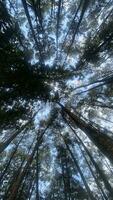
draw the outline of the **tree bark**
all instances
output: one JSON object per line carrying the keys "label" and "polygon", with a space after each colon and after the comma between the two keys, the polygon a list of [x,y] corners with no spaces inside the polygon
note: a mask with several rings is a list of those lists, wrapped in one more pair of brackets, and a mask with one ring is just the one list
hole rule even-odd
{"label": "tree bark", "polygon": [[112,197],[113,195],[113,189],[109,183],[107,179],[105,174],[104,173],[102,169],[100,169],[100,168],[93,158],[92,156],[86,147],[83,142],[77,134],[76,132],[71,126],[65,118],[63,116],[63,120],[64,119],[66,123],[70,128],[73,132],[80,143],[81,146],[82,144],[82,146],[89,157],[92,163],[96,170],[96,171],[100,178],[103,182],[105,186],[109,193],[109,196]]}
{"label": "tree bark", "polygon": [[4,170],[0,176],[0,186],[2,182],[2,180],[9,167],[12,160],[14,156],[17,151],[18,147],[24,136],[24,134],[23,134],[20,140],[17,144],[15,148],[14,147],[14,151],[13,151],[9,160]]}
{"label": "tree bark", "polygon": [[35,180],[32,184],[31,189],[31,191],[29,191],[28,198],[28,200],[31,200],[31,198],[35,185]]}
{"label": "tree bark", "polygon": [[8,146],[16,137],[18,134],[19,136],[19,133],[23,132],[21,131],[26,131],[27,126],[31,123],[35,115],[33,115],[33,117],[24,125],[19,129],[16,131],[15,130],[15,134],[14,132],[9,139],[1,144],[0,147],[0,153],[2,153]]}
{"label": "tree bark", "polygon": [[[79,144],[78,144],[84,158],[88,166],[90,171],[91,171],[91,173],[97,185],[97,186],[100,190],[102,195],[102,199],[104,200],[108,200],[108,198],[105,193],[99,181],[98,180],[98,179],[94,173],[92,169],[90,164],[87,159],[84,152]],[[103,199],[103,197],[104,197],[104,198]]]}
{"label": "tree bark", "polygon": [[31,164],[35,154],[37,150],[37,148],[39,148],[40,143],[41,145],[42,139],[42,138],[48,128],[51,124],[51,120],[50,122],[45,129],[41,134],[38,139],[33,150],[31,154],[28,158],[25,166],[23,170],[22,170],[17,178],[16,183],[15,181],[11,187],[10,194],[8,198],[8,200],[14,200],[15,198],[16,193],[17,193],[20,186],[23,180],[26,175],[27,171],[30,166],[30,164]]}
{"label": "tree bark", "polygon": [[[84,16],[86,10],[89,4],[89,0],[86,0],[82,1],[83,3],[81,12],[79,20],[75,29],[74,30],[73,36],[70,44],[68,50],[67,57],[69,53],[72,45],[73,45],[75,38],[76,35],[78,31]],[[81,2],[80,5],[81,7]]]}
{"label": "tree bark", "polygon": [[61,104],[59,103],[58,103],[61,107],[63,112],[67,114],[74,123],[75,121],[76,126],[82,130],[91,140],[99,149],[106,157],[107,155],[107,157],[113,164],[113,139],[108,136],[104,133],[93,126],[91,124],[87,123],[85,123],[87,122],[79,117],[79,116],[72,112]]}
{"label": "tree bark", "polygon": [[37,48],[39,52],[39,61],[42,65],[44,61],[43,60],[42,52],[40,48],[41,43],[40,45],[39,42],[37,40],[33,26],[30,16],[28,8],[26,1],[27,0],[21,0],[25,11],[26,16],[28,20],[29,25],[32,32],[33,37],[36,44]]}
{"label": "tree bark", "polygon": [[[13,177],[12,178],[10,182],[9,180],[9,186],[4,196],[3,200],[7,199],[11,190],[12,190],[13,186],[21,173],[23,165],[24,165],[26,159],[24,159],[26,158],[22,159],[22,161],[16,172],[17,173],[13,173]],[[29,147],[28,150],[28,156],[29,154],[29,153],[34,143],[34,139],[33,141]],[[24,180],[24,177],[23,178]]]}
{"label": "tree bark", "polygon": [[76,167],[81,177],[87,191],[88,195],[90,199],[91,200],[96,200],[91,191],[88,185],[82,172],[77,161],[70,148],[62,134],[60,134],[63,139],[68,151],[70,154],[72,158],[72,160],[73,160]]}
{"label": "tree bark", "polygon": [[68,200],[67,188],[66,187],[65,175],[64,166],[63,167],[62,157],[61,159],[61,163],[62,171],[62,175],[64,187],[64,194],[65,200]]}
{"label": "tree bark", "polygon": [[18,177],[15,183],[13,184],[12,191],[9,192],[11,192],[8,198],[8,200],[15,200],[15,199],[18,189],[20,186],[23,180],[23,179],[25,176],[29,167],[32,162],[34,156],[36,152],[37,147],[37,143],[36,143],[34,148],[31,154],[31,156],[30,154],[27,160],[27,162],[24,168]]}
{"label": "tree bark", "polygon": [[[36,200],[39,200],[39,149],[37,148],[39,148],[37,144],[36,157]],[[37,142],[38,144],[38,140],[37,138]]]}

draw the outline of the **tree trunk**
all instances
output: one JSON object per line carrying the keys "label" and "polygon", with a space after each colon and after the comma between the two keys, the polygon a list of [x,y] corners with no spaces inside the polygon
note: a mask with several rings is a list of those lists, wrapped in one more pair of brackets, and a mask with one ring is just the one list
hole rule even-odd
{"label": "tree trunk", "polygon": [[[98,180],[98,179],[94,173],[89,162],[88,161],[84,153],[84,152],[79,144],[78,144],[84,158],[89,168],[89,170],[90,170],[93,177],[97,185],[100,190],[102,195],[103,195],[102,199],[104,200],[108,200],[108,198],[103,190],[103,189],[99,181]],[[103,197],[104,197],[104,198],[103,199]]]}
{"label": "tree trunk", "polygon": [[[8,198],[9,194],[13,187],[13,186],[21,173],[22,168],[25,162],[25,158],[23,159],[22,160],[22,161],[19,167],[16,172],[16,175],[14,172],[12,179],[9,183],[9,186],[5,194],[4,199],[4,200]],[[34,139],[33,141],[29,147],[28,150],[28,155],[34,143]],[[23,178],[24,178],[24,177],[23,176]]]}
{"label": "tree trunk", "polygon": [[14,151],[13,151],[9,160],[4,170],[0,176],[0,186],[2,182],[2,180],[9,167],[12,160],[14,156],[17,151],[18,147],[24,136],[24,134],[23,134],[20,140],[17,144],[15,148],[14,147]]}
{"label": "tree trunk", "polygon": [[35,146],[30,156],[28,157],[27,162],[24,168],[20,173],[16,180],[16,183],[15,181],[11,188],[9,198],[8,196],[8,200],[14,200],[15,198],[16,193],[17,193],[20,186],[23,180],[26,175],[27,171],[30,166],[30,164],[31,164],[35,154],[37,150],[37,148],[39,148],[40,143],[41,145],[42,139],[42,138],[48,128],[51,124],[51,122],[50,122],[45,129],[41,134],[38,139],[36,144],[35,145]]}
{"label": "tree trunk", "polygon": [[64,194],[65,200],[68,200],[67,188],[66,187],[65,174],[64,168],[63,164],[62,159],[61,157],[61,161],[62,171],[62,175],[64,187]]}
{"label": "tree trunk", "polygon": [[24,168],[18,177],[15,183],[13,184],[12,191],[10,191],[10,196],[9,194],[8,200],[15,200],[18,189],[20,186],[23,180],[23,179],[25,176],[29,167],[32,162],[32,161],[37,149],[37,143],[36,143],[34,148],[31,154],[31,156],[30,154],[27,160],[27,162]]}
{"label": "tree trunk", "polygon": [[29,194],[28,199],[29,200],[31,200],[31,197],[34,190],[35,184],[35,180],[32,184],[31,191],[30,190],[28,196]]}
{"label": "tree trunk", "polygon": [[[74,28],[74,33],[69,47],[68,50],[67,57],[70,51],[71,46],[72,46],[75,39],[75,37],[79,29],[80,25],[82,21],[86,10],[89,4],[89,0],[84,0],[83,2],[82,0],[83,4],[80,16],[79,20],[75,29]],[[81,2],[80,4],[81,7]]]}
{"label": "tree trunk", "polygon": [[30,194],[30,190],[32,190],[32,187],[34,183],[34,180],[31,180],[30,183],[26,197],[26,199],[29,199]]}
{"label": "tree trunk", "polygon": [[[38,150],[39,146],[37,144],[36,157],[36,200],[39,200],[39,148]],[[38,144],[38,140],[37,138],[37,142]]]}
{"label": "tree trunk", "polygon": [[84,0],[80,0],[80,2],[77,9],[76,8],[75,13],[70,25],[68,30],[64,39],[64,41],[62,45],[63,48],[64,46],[64,45],[66,41],[67,35],[68,37],[69,32],[72,27],[73,23],[74,23],[80,9],[82,5],[83,1]]}
{"label": "tree trunk", "polygon": [[97,172],[97,175],[98,173],[101,180],[102,180],[105,186],[109,193],[109,196],[112,197],[113,195],[113,189],[109,183],[107,179],[105,174],[104,174],[103,170],[101,170],[97,163],[95,161],[90,153],[80,138],[76,133],[76,132],[71,126],[65,118],[63,116],[63,120],[64,119],[66,123],[70,128],[73,132],[80,143],[80,145],[82,145],[85,151],[89,157]]}
{"label": "tree trunk", "polygon": [[0,147],[0,153],[2,153],[8,146],[16,137],[18,134],[19,136],[19,133],[23,132],[21,131],[26,131],[26,129],[30,123],[31,123],[34,118],[35,114],[34,114],[32,118],[24,125],[18,130],[14,132],[16,133],[13,133],[9,139],[1,144]]}
{"label": "tree trunk", "polygon": [[77,127],[81,129],[82,131],[86,133],[86,134],[91,140],[99,149],[106,157],[107,155],[107,157],[113,164],[113,139],[108,136],[104,133],[93,126],[82,119],[77,115],[73,113],[68,109],[62,105],[63,104],[58,103],[61,107],[63,112],[67,114],[75,123]]}
{"label": "tree trunk", "polygon": [[21,0],[24,8],[27,19],[28,19],[29,25],[31,29],[34,40],[36,44],[37,48],[39,52],[39,60],[42,65],[43,61],[42,51],[41,51],[39,42],[37,40],[34,29],[32,23],[29,12],[27,5],[26,0]]}
{"label": "tree trunk", "polygon": [[[25,194],[26,200],[28,196],[29,198],[30,189],[31,189],[34,178],[34,170],[33,173],[31,176],[32,176],[31,179],[28,184],[29,184],[29,186],[26,192],[24,191],[25,185],[26,187],[26,182],[29,175],[29,169],[28,171],[24,181],[20,191],[19,192],[19,196],[18,194],[17,200],[23,199],[22,198],[23,193],[25,193]],[[32,170],[33,169],[30,169],[30,173]]]}
{"label": "tree trunk", "polygon": [[77,161],[72,152],[70,148],[62,134],[60,134],[63,139],[68,151],[69,152],[71,156],[73,161],[74,161],[76,167],[81,177],[87,191],[88,195],[90,199],[91,200],[96,200],[94,196],[93,196],[91,191],[88,185],[82,172]]}

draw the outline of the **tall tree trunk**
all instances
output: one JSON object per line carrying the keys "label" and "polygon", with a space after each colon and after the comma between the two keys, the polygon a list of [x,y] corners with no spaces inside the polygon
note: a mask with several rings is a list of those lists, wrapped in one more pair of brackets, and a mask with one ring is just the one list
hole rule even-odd
{"label": "tall tree trunk", "polygon": [[61,164],[62,172],[62,176],[64,187],[64,194],[65,200],[68,200],[68,196],[66,187],[65,176],[65,172],[62,159],[61,157]]}
{"label": "tall tree trunk", "polygon": [[90,199],[91,200],[96,200],[91,191],[88,185],[82,172],[76,159],[71,150],[64,137],[62,134],[60,134],[63,139],[68,151],[70,154],[72,158],[72,160],[73,160],[76,167],[81,177],[87,191],[88,195]]}
{"label": "tall tree trunk", "polygon": [[62,105],[63,104],[58,103],[61,107],[63,112],[67,114],[73,121],[74,123],[75,121],[76,126],[82,130],[82,131],[86,133],[86,134],[91,140],[99,149],[104,154],[106,155],[109,160],[113,163],[113,139],[108,136],[104,133],[93,126],[82,119],[76,114],[73,113],[68,109]]}
{"label": "tall tree trunk", "polygon": [[[32,190],[32,187],[34,183],[34,180],[33,179],[30,181],[29,188],[28,188],[28,192],[27,192],[26,199],[29,199],[29,196],[30,196],[30,190]],[[33,177],[34,178],[34,177]]]}
{"label": "tall tree trunk", "polygon": [[82,21],[85,13],[89,4],[90,1],[88,0],[84,0],[83,3],[83,4],[80,16],[79,20],[75,29],[74,30],[74,31],[70,45],[69,45],[67,54],[66,58],[67,60],[68,55],[73,44],[75,39],[75,37],[78,31]]}
{"label": "tall tree trunk", "polygon": [[11,156],[8,162],[7,161],[7,166],[6,164],[5,168],[0,176],[0,185],[1,185],[3,178],[7,171],[14,156],[17,151],[18,147],[22,140],[24,136],[24,134],[23,134],[20,140],[17,144],[15,148],[14,149],[14,150],[11,154]]}
{"label": "tall tree trunk", "polygon": [[36,200],[39,200],[40,199],[39,192],[39,147],[42,142],[42,139],[45,133],[51,124],[53,122],[50,121],[44,131],[42,132],[40,136],[37,136],[37,142],[36,157]]}
{"label": "tall tree trunk", "polygon": [[7,191],[6,191],[4,196],[3,199],[4,200],[8,199],[9,194],[14,184],[18,178],[19,175],[21,171],[23,165],[25,161],[25,159],[23,159],[21,164],[16,172],[17,173],[13,173],[13,177],[12,178],[8,183],[9,185]]}
{"label": "tall tree trunk", "polygon": [[43,21],[42,17],[42,13],[41,4],[41,0],[38,0],[37,3],[37,13],[40,25],[43,31],[42,19]]}
{"label": "tall tree trunk", "polygon": [[37,40],[33,26],[30,16],[28,8],[26,1],[27,0],[21,0],[24,8],[27,19],[28,19],[29,25],[31,29],[34,40],[36,44],[37,48],[39,52],[39,60],[40,64],[43,64],[44,63],[42,54],[42,50],[40,48],[41,45]]}
{"label": "tall tree trunk", "polygon": [[56,30],[56,37],[57,49],[58,51],[58,44],[59,30],[59,26],[60,18],[61,10],[61,6],[62,0],[59,0],[58,3],[57,17],[57,21]]}
{"label": "tall tree trunk", "polygon": [[29,169],[26,176],[22,186],[19,192],[19,194],[17,198],[17,200],[23,199],[22,198],[23,193],[26,193],[25,194],[26,198],[26,200],[29,195],[30,189],[31,189],[34,178],[35,171],[34,173],[35,170],[34,170],[32,175],[30,176],[32,176],[31,179],[28,184],[29,184],[29,186],[27,190],[27,191],[28,192],[24,192],[24,189],[26,185],[27,179],[29,175],[29,170],[31,172],[32,169]]}
{"label": "tall tree trunk", "polygon": [[62,174],[64,186],[64,195],[66,200],[70,200],[71,196],[70,180],[70,173],[68,164],[69,162],[68,163],[68,158],[69,158],[67,154],[67,149],[65,149],[62,145],[59,149],[60,151],[58,152],[60,152],[58,157],[60,157],[61,168],[62,170]]}
{"label": "tall tree trunk", "polygon": [[11,192],[10,190],[10,196],[9,194],[8,200],[15,200],[15,199],[18,189],[20,186],[23,180],[23,179],[25,176],[27,172],[27,171],[31,164],[33,160],[33,158],[36,152],[37,148],[37,143],[36,143],[34,148],[31,154],[31,156],[30,154],[27,160],[27,162],[24,168],[20,174],[19,175],[16,181],[13,185]]}
{"label": "tall tree trunk", "polygon": [[0,153],[2,153],[8,146],[16,137],[17,135],[18,137],[19,133],[23,132],[21,131],[25,132],[28,126],[32,121],[34,118],[34,116],[37,114],[34,114],[32,118],[24,125],[19,129],[12,134],[10,135],[12,136],[0,145]]}
{"label": "tall tree trunk", "polygon": [[24,168],[20,173],[16,180],[16,182],[14,182],[11,188],[9,198],[8,196],[8,200],[14,200],[15,198],[16,193],[17,193],[20,186],[23,180],[26,175],[27,171],[30,166],[30,164],[31,164],[35,154],[37,150],[37,148],[39,148],[40,143],[41,145],[42,139],[42,138],[48,128],[51,124],[51,122],[50,122],[45,129],[41,134],[38,139],[36,144],[35,145],[35,146],[30,156],[28,157],[27,162]]}
{"label": "tall tree trunk", "polygon": [[15,131],[15,133],[11,134],[11,137],[7,140],[1,144],[0,149],[0,153],[2,153],[8,146],[16,137],[18,134],[19,136],[19,132],[20,134],[23,130],[23,128],[25,133],[25,131],[24,127],[23,127],[19,130]]}
{"label": "tall tree trunk", "polygon": [[[14,173],[12,178],[9,182],[9,186],[4,196],[3,200],[7,199],[10,192],[11,191],[14,184],[18,178],[21,172],[23,166],[25,162],[25,158],[23,159],[22,160],[22,161],[16,172],[17,173]],[[28,155],[34,143],[34,139],[33,141],[29,147],[28,150]],[[24,178],[24,177],[23,176],[23,178]]]}
{"label": "tall tree trunk", "polygon": [[[90,86],[92,87],[90,88],[80,92],[78,92],[74,95],[80,95],[81,94],[89,91],[97,88],[103,86],[107,84],[111,84],[113,81],[113,74],[111,74],[109,75],[104,78],[104,77],[96,81],[89,83],[88,84],[76,87],[73,91],[78,90],[78,89]],[[97,85],[94,85],[95,84]]]}
{"label": "tall tree trunk", "polygon": [[[88,161],[83,150],[82,149],[81,146],[78,144],[83,156],[89,168],[90,171],[97,185],[97,186],[100,190],[103,197],[102,197],[103,200],[108,200],[108,198],[105,193],[99,181],[98,181],[98,178],[96,176],[93,171],[90,164]],[[103,198],[104,197],[104,198]]]}
{"label": "tall tree trunk", "polygon": [[[39,147],[37,144],[36,156],[36,200],[39,200]],[[37,139],[37,143],[38,143],[38,137]]]}
{"label": "tall tree trunk", "polygon": [[52,19],[53,18],[53,14],[54,4],[54,0],[51,0],[51,11],[50,18]]}
{"label": "tall tree trunk", "polygon": [[[40,14],[41,12],[41,8],[38,8],[40,7],[36,4],[39,2],[36,2],[32,1],[32,8],[34,12],[36,23],[37,21],[37,33],[39,33],[39,29],[38,31],[40,25],[40,27],[43,34],[44,32],[44,28],[42,24],[42,14]],[[39,27],[38,25],[39,22]]]}
{"label": "tall tree trunk", "polygon": [[77,9],[76,9],[73,19],[72,18],[71,23],[68,30],[66,34],[61,48],[61,52],[62,52],[64,45],[65,47],[66,40],[71,28],[72,28],[72,26],[75,20],[80,9],[82,4],[83,0],[80,0],[80,2]]}
{"label": "tall tree trunk", "polygon": [[28,198],[28,200],[31,200],[31,197],[34,190],[35,185],[35,181],[34,180],[31,187],[31,191],[29,191]]}
{"label": "tall tree trunk", "polygon": [[92,156],[86,147],[83,142],[77,134],[76,132],[68,122],[66,118],[63,117],[63,119],[64,119],[66,123],[70,128],[73,132],[80,143],[81,146],[82,144],[82,146],[89,157],[92,163],[96,170],[96,171],[100,178],[100,180],[102,180],[105,186],[109,193],[109,196],[112,197],[113,195],[113,189],[109,183],[107,179],[105,174],[104,173],[102,169],[100,169],[100,168],[93,158]]}

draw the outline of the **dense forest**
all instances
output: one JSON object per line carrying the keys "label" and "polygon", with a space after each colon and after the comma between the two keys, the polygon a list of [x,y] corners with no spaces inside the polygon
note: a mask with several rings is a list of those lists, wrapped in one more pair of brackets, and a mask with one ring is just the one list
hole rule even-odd
{"label": "dense forest", "polygon": [[113,65],[113,0],[0,0],[0,200],[113,200]]}

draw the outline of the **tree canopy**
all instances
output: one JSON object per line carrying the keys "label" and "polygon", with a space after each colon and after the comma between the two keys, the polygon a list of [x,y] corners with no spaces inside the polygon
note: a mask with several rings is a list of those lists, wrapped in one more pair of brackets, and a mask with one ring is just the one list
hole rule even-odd
{"label": "tree canopy", "polygon": [[112,0],[26,0],[0,0],[0,156],[0,200],[64,200],[113,200],[113,106],[113,71],[112,67],[113,55],[113,4]]}

